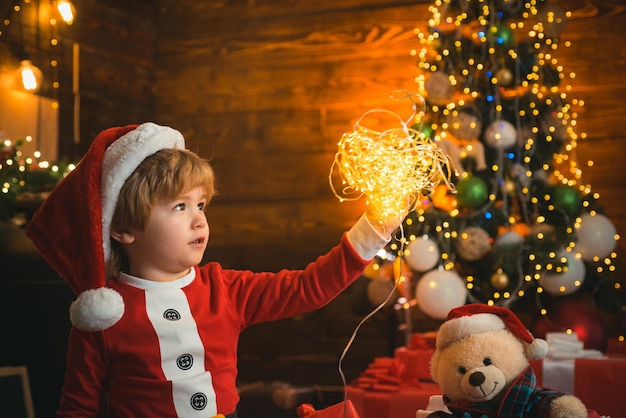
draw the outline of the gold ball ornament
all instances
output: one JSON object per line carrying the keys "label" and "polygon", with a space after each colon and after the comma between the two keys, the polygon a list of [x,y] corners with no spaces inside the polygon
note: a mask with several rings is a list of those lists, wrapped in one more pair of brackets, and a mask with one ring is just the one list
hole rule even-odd
{"label": "gold ball ornament", "polygon": [[498,290],[502,290],[506,289],[509,285],[510,281],[508,275],[505,273],[500,269],[497,270],[491,277],[490,282],[493,288],[497,289]]}
{"label": "gold ball ornament", "polygon": [[515,194],[516,190],[516,185],[514,181],[510,179],[506,179],[503,184],[503,188],[504,192],[506,192],[507,195],[512,196]]}
{"label": "gold ball ornament", "polygon": [[504,86],[510,86],[513,81],[513,75],[511,71],[507,68],[502,68],[496,72],[496,77],[499,83]]}

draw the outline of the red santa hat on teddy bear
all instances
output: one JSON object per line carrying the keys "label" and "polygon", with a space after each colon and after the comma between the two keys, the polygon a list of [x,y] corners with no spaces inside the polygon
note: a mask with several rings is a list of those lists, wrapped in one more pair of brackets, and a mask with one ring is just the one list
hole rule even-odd
{"label": "red santa hat on teddy bear", "polygon": [[185,148],[185,142],[181,133],[174,129],[148,122],[143,124],[112,128],[102,131],[95,139],[77,167],[58,184],[35,214],[27,226],[26,232],[44,258],[69,285],[78,297],[70,306],[70,320],[76,328],[87,331],[103,330],[115,324],[124,314],[124,303],[122,297],[115,290],[105,287],[108,276],[106,267],[111,255],[110,226],[120,191],[125,181],[145,158],[164,148]]}
{"label": "red santa hat on teddy bear", "polygon": [[468,304],[453,309],[449,312],[446,320],[441,326],[437,334],[436,349],[442,349],[451,343],[479,333],[506,329],[524,343],[527,359],[536,360],[544,358],[548,351],[548,345],[546,341],[538,338],[534,338],[518,317],[510,309],[482,304]]}

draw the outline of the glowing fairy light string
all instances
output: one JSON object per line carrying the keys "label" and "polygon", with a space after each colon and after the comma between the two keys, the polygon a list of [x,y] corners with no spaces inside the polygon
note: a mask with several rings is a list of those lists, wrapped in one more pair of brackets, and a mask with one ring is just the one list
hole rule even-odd
{"label": "glowing fairy light string", "polygon": [[[396,113],[383,109],[374,109],[363,114],[355,124],[353,131],[344,134],[338,144],[338,150],[330,170],[329,181],[334,194],[341,201],[358,199],[366,195],[368,203],[374,206],[376,216],[380,222],[395,216],[406,216],[407,196],[411,198],[409,211],[414,209],[420,201],[421,195],[429,195],[430,191],[443,180],[451,189],[455,189],[450,182],[452,171],[448,156],[432,141],[421,136],[418,130],[407,127],[408,123],[401,119]],[[391,116],[399,122],[397,127],[378,132],[362,125],[364,118],[375,113],[383,113]],[[334,187],[332,178],[335,171],[339,175],[342,187],[339,191]],[[413,103],[414,114],[408,120],[413,121],[417,113],[417,105],[412,95],[408,94],[404,98],[410,98]]]}

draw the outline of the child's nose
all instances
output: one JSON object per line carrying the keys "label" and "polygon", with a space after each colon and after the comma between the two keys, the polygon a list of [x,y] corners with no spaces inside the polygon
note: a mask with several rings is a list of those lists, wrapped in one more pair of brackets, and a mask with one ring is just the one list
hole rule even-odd
{"label": "child's nose", "polygon": [[207,222],[206,220],[206,216],[203,212],[199,212],[201,213],[196,214],[193,220],[193,224],[194,228],[201,228],[205,226]]}

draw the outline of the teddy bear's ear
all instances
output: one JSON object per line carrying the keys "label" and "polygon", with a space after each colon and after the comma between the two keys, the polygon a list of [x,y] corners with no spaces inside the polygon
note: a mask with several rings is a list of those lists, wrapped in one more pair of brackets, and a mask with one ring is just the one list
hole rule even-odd
{"label": "teddy bear's ear", "polygon": [[547,355],[548,351],[548,344],[545,340],[538,338],[534,338],[532,343],[527,345],[526,350],[526,355],[529,360],[538,360],[543,358]]}

